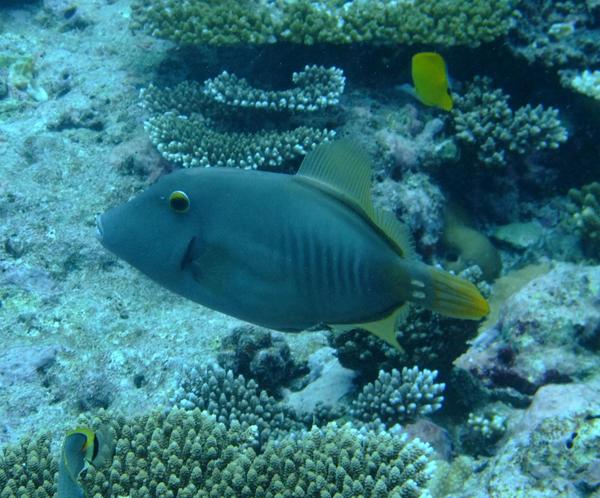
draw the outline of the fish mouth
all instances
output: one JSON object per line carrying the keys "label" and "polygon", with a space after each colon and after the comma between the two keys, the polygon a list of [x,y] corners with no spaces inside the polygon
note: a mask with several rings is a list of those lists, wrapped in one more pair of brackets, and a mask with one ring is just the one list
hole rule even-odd
{"label": "fish mouth", "polygon": [[180,264],[180,270],[184,270],[196,259],[197,253],[197,237],[194,236],[190,241],[182,258]]}
{"label": "fish mouth", "polygon": [[102,219],[102,215],[98,214],[97,214],[95,218],[96,226],[96,236],[98,240],[102,241],[104,236],[104,232],[101,217]]}

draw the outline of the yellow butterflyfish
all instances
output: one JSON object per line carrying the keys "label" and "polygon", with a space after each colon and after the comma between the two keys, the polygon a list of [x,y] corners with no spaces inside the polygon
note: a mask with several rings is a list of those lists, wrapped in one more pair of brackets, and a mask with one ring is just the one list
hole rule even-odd
{"label": "yellow butterflyfish", "polygon": [[412,59],[412,65],[411,69],[414,88],[417,96],[422,103],[426,105],[436,107],[449,112],[453,106],[453,102],[449,92],[449,87],[445,61],[440,54],[433,52],[422,52],[414,55]]}
{"label": "yellow butterflyfish", "polygon": [[94,431],[88,427],[79,427],[66,433],[60,456],[57,489],[57,498],[84,498],[84,492],[79,479],[87,470],[90,465],[98,466],[104,464],[111,459],[114,451],[114,443],[111,435],[107,429],[102,429]]}

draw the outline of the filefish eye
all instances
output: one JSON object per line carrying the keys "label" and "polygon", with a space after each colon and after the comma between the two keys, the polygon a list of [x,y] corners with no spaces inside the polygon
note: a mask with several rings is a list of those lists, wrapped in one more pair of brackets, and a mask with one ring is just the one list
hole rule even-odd
{"label": "filefish eye", "polygon": [[188,211],[190,206],[190,202],[189,198],[185,192],[177,190],[172,192],[169,197],[169,204],[170,208],[176,212],[180,213],[184,213]]}

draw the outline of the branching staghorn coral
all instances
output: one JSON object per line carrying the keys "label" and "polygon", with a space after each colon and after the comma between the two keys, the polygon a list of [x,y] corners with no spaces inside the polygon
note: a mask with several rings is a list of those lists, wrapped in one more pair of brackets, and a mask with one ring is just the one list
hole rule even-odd
{"label": "branching staghorn coral", "polygon": [[506,431],[507,425],[507,415],[495,407],[491,407],[487,409],[476,413],[473,412],[469,413],[466,423],[462,430],[461,440],[464,450],[475,456],[492,454],[496,443],[502,438]]}
{"label": "branching staghorn coral", "polygon": [[55,475],[58,470],[58,465],[51,453],[51,441],[48,435],[43,434],[36,437],[31,437],[22,440],[19,445],[5,447],[0,454],[0,498],[15,498],[19,497],[44,498],[52,498],[56,490],[55,481]]}
{"label": "branching staghorn coral", "polygon": [[145,128],[160,153],[168,160],[185,167],[208,166],[232,166],[250,169],[276,167],[296,157],[301,157],[321,143],[332,139],[336,133],[331,130],[300,126],[290,130],[263,130],[255,132],[239,131],[232,125],[232,121],[243,121],[239,113],[268,112],[306,112],[337,104],[346,82],[340,69],[308,66],[302,72],[294,73],[293,79],[297,86],[292,89],[283,91],[271,91],[255,89],[245,81],[227,73],[208,80],[203,84],[192,82],[184,82],[172,88],[160,89],[151,85],[140,93],[141,105],[153,114],[145,123]]}
{"label": "branching staghorn coral", "polygon": [[321,143],[332,140],[336,134],[330,130],[324,130],[303,126],[288,131],[262,131],[254,133],[217,131],[209,121],[197,116],[188,117],[176,115],[172,113],[167,113],[149,118],[144,124],[151,141],[165,159],[184,167],[198,167],[227,166],[247,169],[274,168],[296,157],[301,157]]}
{"label": "branching staghorn coral", "polygon": [[232,461],[239,449],[253,434],[229,429],[205,412],[198,409],[186,410],[174,408],[167,413],[158,412],[128,420],[121,417],[113,418],[104,413],[90,421],[90,426],[95,427],[108,424],[114,432],[116,444],[115,453],[111,465],[106,468],[91,468],[83,481],[88,496],[99,498],[105,496],[127,496],[134,498],[180,496],[194,497],[202,486],[208,469],[217,461]]}
{"label": "branching staghorn coral", "polygon": [[490,167],[505,166],[510,158],[527,155],[533,152],[549,148],[557,148],[568,139],[568,132],[559,119],[557,110],[553,108],[545,108],[540,105],[533,107],[529,104],[514,110],[508,105],[509,97],[499,89],[493,89],[491,78],[477,77],[468,87],[464,95],[454,97],[455,105],[452,116],[457,138],[473,149],[478,160],[483,164]]}
{"label": "branching staghorn coral", "polygon": [[585,247],[589,255],[600,260],[600,183],[594,182],[584,186],[580,190],[576,189],[570,189],[568,193],[569,198],[572,203],[568,208],[571,215],[572,226],[580,233]]}
{"label": "branching staghorn coral", "polygon": [[176,405],[188,409],[198,408],[206,411],[215,417],[228,428],[235,426],[245,431],[253,428],[256,438],[256,445],[264,444],[268,439],[289,430],[302,428],[302,424],[297,419],[294,412],[259,388],[255,381],[251,379],[247,381],[242,375],[236,377],[231,370],[225,371],[220,368],[211,366],[201,370],[194,369],[184,372],[180,386],[174,396],[173,400]]}
{"label": "branching staghorn coral", "polygon": [[475,433],[484,440],[490,442],[498,440],[504,433],[506,429],[506,417],[496,413],[492,413],[476,414],[472,412],[468,415],[467,426]]}
{"label": "branching staghorn coral", "polygon": [[299,0],[292,2],[274,2],[266,0],[225,1],[213,2],[206,0],[154,0],[150,2],[137,0],[132,7],[134,29],[144,29],[152,35],[182,44],[222,46],[226,45],[274,43],[283,41],[307,45],[318,43],[344,44],[348,43],[401,44],[434,44],[444,46],[476,46],[506,34],[513,23],[515,1],[511,0],[440,0],[433,2],[429,0],[398,1],[386,0],[356,0],[341,2],[334,0],[321,1]]}
{"label": "branching staghorn coral", "polygon": [[442,393],[446,384],[435,384],[437,372],[426,369],[421,370],[417,367],[409,368],[404,367],[401,372],[395,369],[390,372],[380,371],[378,379],[366,385],[353,403],[350,414],[358,419],[368,422],[377,421],[391,426],[396,424],[414,420],[419,417],[433,412],[441,408],[443,400]]}
{"label": "branching staghorn coral", "polygon": [[131,28],[136,29],[144,29],[153,36],[171,40],[181,44],[206,44],[218,46],[244,44],[262,44],[272,42],[276,22],[265,2],[250,0],[224,0],[216,2],[209,0],[154,0],[150,2],[141,0],[132,4],[132,19]]}
{"label": "branching staghorn coral", "polygon": [[258,89],[253,87],[244,79],[225,72],[214,78],[205,81],[203,91],[204,95],[218,103],[234,107],[264,109],[279,111],[314,111],[324,107],[337,105],[346,85],[342,70],[334,67],[328,68],[313,65],[305,67],[303,71],[293,73],[292,78],[295,87],[289,90],[273,91]]}
{"label": "branching staghorn coral", "polygon": [[203,93],[203,84],[193,81],[184,81],[173,87],[161,89],[151,83],[148,87],[141,89],[139,97],[141,106],[153,115],[160,115],[169,112],[184,116],[188,116],[198,113],[211,112],[211,100]]}
{"label": "branching staghorn coral", "polygon": [[[282,111],[299,112],[315,111],[325,107],[337,105],[345,87],[345,78],[341,69],[334,67],[313,66],[305,66],[303,70],[292,74],[293,88],[286,90],[266,90],[253,87],[244,79],[225,72],[202,83],[191,81],[185,81],[173,87],[162,90],[151,84],[140,92],[140,100],[143,107],[154,114],[172,111],[185,115],[207,112],[223,112],[223,105],[234,108],[261,109],[278,112]],[[211,108],[211,103],[216,106]]]}
{"label": "branching staghorn coral", "polygon": [[[111,416],[102,410],[98,416],[78,421],[93,428],[102,426],[110,430],[116,443],[115,452],[111,462],[104,467],[90,468],[81,480],[87,496],[94,498],[125,496],[132,498],[175,498],[221,498],[305,496],[363,496],[367,498],[414,498],[427,495],[426,485],[434,468],[430,446],[416,439],[409,442],[406,433],[377,432],[365,429],[357,430],[349,424],[341,426],[332,423],[322,428],[313,427],[310,431],[290,432],[277,441],[271,440],[260,452],[251,447],[252,430],[244,431],[237,427],[227,428],[206,412],[176,408],[130,419]],[[6,448],[4,460],[0,461],[0,497],[5,498],[49,498],[55,495],[56,459],[51,456],[49,438],[40,437],[25,441],[19,446]],[[35,461],[31,457],[34,452],[42,457]]]}
{"label": "branching staghorn coral", "polygon": [[[593,71],[585,70],[580,73],[578,73],[571,77],[566,79],[568,86],[580,93],[597,100],[600,100],[600,71],[597,70]],[[561,79],[564,85],[564,78]]]}
{"label": "branching staghorn coral", "polygon": [[287,385],[295,379],[308,373],[308,368],[305,361],[297,361],[287,341],[282,334],[273,333],[272,331],[251,325],[246,324],[233,328],[230,332],[221,342],[221,350],[217,356],[218,363],[224,370],[232,370],[235,376],[242,374],[246,379],[252,379],[263,389],[270,393],[280,393],[282,388]]}
{"label": "branching staghorn coral", "polygon": [[271,441],[261,454],[257,455],[251,450],[247,450],[221,471],[215,472],[216,478],[208,476],[207,487],[211,493],[201,493],[199,497],[264,497],[268,498],[285,497],[326,497],[415,498],[427,495],[426,485],[434,469],[431,459],[432,449],[417,439],[408,442],[407,433],[393,434],[353,428],[351,424],[341,426],[331,423],[323,428],[313,427],[310,431],[292,434],[278,441]]}
{"label": "branching staghorn coral", "polygon": [[416,0],[408,2],[388,0],[337,2],[314,2],[304,0],[284,4],[281,16],[281,34],[275,38],[308,45],[315,43],[370,43],[384,45],[404,44],[408,45],[429,44],[444,46],[476,46],[505,34],[511,26],[514,2],[507,0],[487,0],[476,2],[460,0],[444,0],[433,2],[426,0]]}

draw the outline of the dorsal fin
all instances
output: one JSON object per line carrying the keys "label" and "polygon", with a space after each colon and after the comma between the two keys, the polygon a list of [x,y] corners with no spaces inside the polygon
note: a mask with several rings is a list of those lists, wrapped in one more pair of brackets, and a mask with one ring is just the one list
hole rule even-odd
{"label": "dorsal fin", "polygon": [[410,259],[414,259],[416,255],[413,239],[407,226],[399,221],[393,213],[376,208],[374,210],[374,221],[375,223],[397,247],[398,252],[405,258]]}
{"label": "dorsal fin", "polygon": [[321,184],[345,200],[354,203],[372,219],[374,211],[371,198],[371,165],[369,157],[364,151],[347,140],[343,140],[322,144],[306,156],[297,172],[297,176],[307,178]]}
{"label": "dorsal fin", "polygon": [[399,222],[393,214],[373,207],[371,195],[371,162],[366,152],[346,139],[342,139],[334,142],[323,144],[307,155],[303,161],[298,171],[297,176],[302,179],[308,180],[311,184],[339,198],[359,211],[378,227],[402,257],[409,258],[414,257],[415,251],[411,236],[406,226]]}

